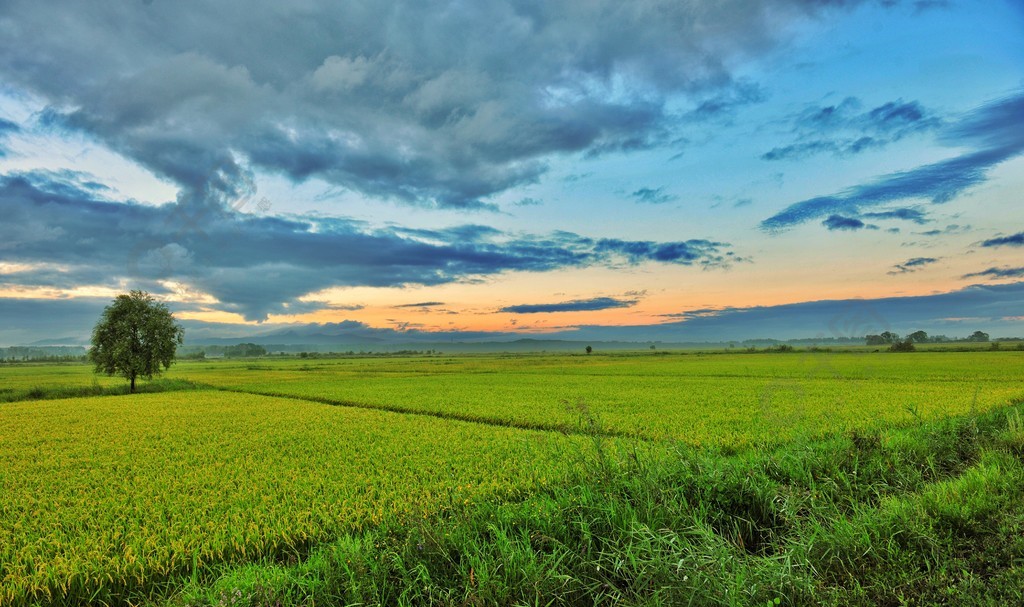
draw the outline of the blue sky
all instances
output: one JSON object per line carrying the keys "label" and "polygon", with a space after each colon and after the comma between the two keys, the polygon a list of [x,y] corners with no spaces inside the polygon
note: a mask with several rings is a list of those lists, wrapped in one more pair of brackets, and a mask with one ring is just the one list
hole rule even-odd
{"label": "blue sky", "polygon": [[0,19],[0,345],[87,336],[97,310],[120,291],[142,287],[166,301],[194,336],[241,336],[295,328],[330,331],[342,326],[409,336],[541,336],[675,341],[835,335],[851,309],[870,309],[876,325],[901,332],[1024,334],[1022,235],[1024,231],[1024,9],[1018,1],[818,2],[808,0],[602,3],[406,2],[274,4],[141,2],[127,6],[47,6],[14,0]]}

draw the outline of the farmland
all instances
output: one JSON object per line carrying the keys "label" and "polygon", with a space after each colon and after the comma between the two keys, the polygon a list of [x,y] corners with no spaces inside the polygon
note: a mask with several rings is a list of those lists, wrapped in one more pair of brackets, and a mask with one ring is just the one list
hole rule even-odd
{"label": "farmland", "polygon": [[[803,570],[774,569],[766,551],[822,560],[818,547],[793,544],[810,530],[840,544],[835,519],[877,534],[873,516],[890,521],[917,515],[959,521],[980,538],[1020,523],[997,518],[996,511],[1019,497],[1022,452],[1019,403],[1024,394],[1024,352],[988,352],[717,354],[637,353],[608,355],[456,356],[184,361],[171,368],[166,393],[33,400],[31,394],[57,394],[62,388],[116,387],[121,380],[95,377],[85,365],[15,365],[0,367],[2,387],[21,399],[0,405],[0,604],[175,601],[216,603],[234,592],[254,605],[267,593],[289,601],[408,602],[462,604],[470,587],[505,604],[526,584],[551,597],[605,596],[609,603],[660,595],[636,580],[591,587],[572,572],[556,583],[544,576],[562,566],[586,569],[608,557],[616,540],[632,559],[638,528],[687,530],[672,546],[648,546],[657,554],[688,549],[678,560],[721,558],[728,576],[746,576],[757,584],[708,578],[705,583],[747,597],[738,603],[780,596],[804,603],[872,596],[835,594],[861,563],[821,562],[840,576],[827,583]],[[959,495],[969,509],[975,491],[994,499],[970,512],[946,512],[942,495]],[[586,561],[558,552],[557,546],[587,541],[605,545]],[[688,588],[652,561],[644,571],[658,571],[659,584]],[[580,539],[583,524],[606,524],[605,531]],[[490,553],[499,535],[517,555]],[[533,566],[538,579],[500,582],[502,575],[527,575]],[[617,520],[592,519],[596,512],[634,514]],[[489,570],[492,595],[483,593],[481,575]],[[322,586],[299,581],[313,569]],[[515,537],[524,527],[532,530],[523,546]],[[1019,569],[996,572],[1013,580]]]}

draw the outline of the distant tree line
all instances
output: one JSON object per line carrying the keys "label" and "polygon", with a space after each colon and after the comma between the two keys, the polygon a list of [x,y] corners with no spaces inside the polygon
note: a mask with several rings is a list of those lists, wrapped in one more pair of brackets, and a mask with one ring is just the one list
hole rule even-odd
{"label": "distant tree line", "polygon": [[266,347],[256,344],[247,342],[226,346],[218,345],[204,346],[200,348],[192,346],[183,348],[178,358],[184,360],[201,360],[207,358],[249,358],[265,356],[269,353]]}
{"label": "distant tree line", "polygon": [[0,348],[0,360],[11,362],[80,362],[86,360],[87,351],[84,347],[76,346],[14,346]]}
{"label": "distant tree line", "polygon": [[886,331],[876,335],[868,335],[864,338],[867,345],[889,346],[900,343],[918,344],[931,343],[981,342],[989,342],[990,338],[989,334],[981,331],[976,331],[966,338],[957,339],[941,335],[930,336],[924,331],[919,330],[911,333],[904,337],[894,332]]}

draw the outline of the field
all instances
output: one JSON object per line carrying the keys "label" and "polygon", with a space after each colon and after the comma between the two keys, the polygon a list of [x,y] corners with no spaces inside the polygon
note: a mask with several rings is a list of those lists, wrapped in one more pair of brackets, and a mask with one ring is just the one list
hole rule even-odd
{"label": "field", "polygon": [[[997,540],[1024,520],[1020,517],[1024,351],[973,352],[708,354],[642,353],[571,355],[296,358],[178,362],[150,394],[112,395],[124,382],[95,376],[85,365],[6,365],[0,371],[0,430],[0,605],[106,603],[245,604],[306,603],[461,604],[674,604],[683,597],[696,604],[874,602],[877,589],[905,583],[908,596],[926,596],[918,569],[961,567],[943,585],[968,602],[1012,588],[1023,575],[1024,545]],[[1011,551],[978,573],[972,564],[936,556],[947,541]],[[887,576],[888,557],[908,579],[860,580],[857,568]]]}

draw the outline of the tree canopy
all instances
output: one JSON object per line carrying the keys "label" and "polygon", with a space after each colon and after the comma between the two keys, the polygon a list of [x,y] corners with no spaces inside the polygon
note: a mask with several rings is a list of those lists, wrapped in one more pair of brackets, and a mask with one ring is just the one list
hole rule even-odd
{"label": "tree canopy", "polygon": [[176,322],[166,305],[158,302],[146,292],[134,290],[129,293],[120,295],[104,310],[92,333],[92,346],[88,356],[95,365],[95,370],[111,376],[119,375],[130,381],[130,391],[135,392],[137,376],[150,379],[169,367],[174,359],[177,347],[183,343],[184,331]]}

